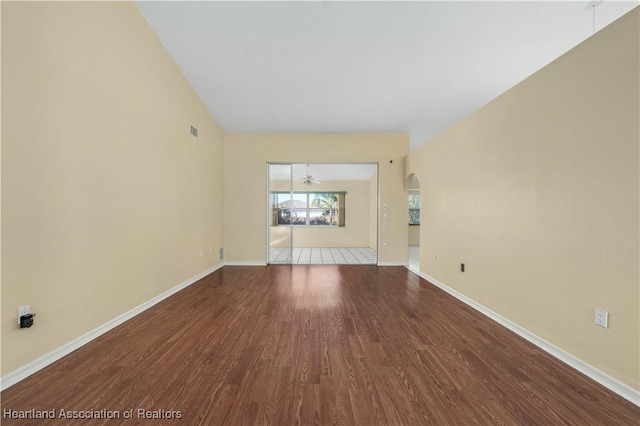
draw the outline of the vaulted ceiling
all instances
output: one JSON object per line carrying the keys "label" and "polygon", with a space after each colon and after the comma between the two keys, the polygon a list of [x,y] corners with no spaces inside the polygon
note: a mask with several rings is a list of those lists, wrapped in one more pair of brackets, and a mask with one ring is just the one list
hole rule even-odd
{"label": "vaulted ceiling", "polygon": [[230,132],[375,133],[397,132],[410,134],[412,150],[552,61],[637,5],[637,1],[605,1],[594,9],[586,1],[544,2],[423,1],[419,2],[184,2],[144,1],[137,4],[186,77],[224,130]]}

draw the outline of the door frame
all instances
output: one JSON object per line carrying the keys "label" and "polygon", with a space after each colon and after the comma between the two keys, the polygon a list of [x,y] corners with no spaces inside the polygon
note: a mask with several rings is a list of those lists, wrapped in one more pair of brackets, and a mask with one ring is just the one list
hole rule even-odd
{"label": "door frame", "polygon": [[[380,215],[380,202],[381,198],[380,191],[380,163],[365,161],[361,162],[347,161],[320,161],[316,162],[308,161],[266,161],[266,196],[267,200],[266,207],[266,244],[265,248],[266,254],[266,265],[271,264],[270,258],[271,250],[271,218],[272,210],[271,179],[270,166],[275,165],[281,165],[290,166],[289,185],[289,190],[292,197],[294,192],[293,187],[293,165],[300,165],[372,165],[376,166],[375,215],[376,223],[374,228],[376,233],[375,239],[376,241],[376,249],[375,247],[376,257],[375,264],[379,264],[380,252],[379,254],[380,244],[380,228],[381,224]],[[291,252],[291,259],[290,263],[282,263],[278,262],[273,264],[293,264],[293,238],[294,226],[289,224],[290,233],[289,234],[289,248]]]}

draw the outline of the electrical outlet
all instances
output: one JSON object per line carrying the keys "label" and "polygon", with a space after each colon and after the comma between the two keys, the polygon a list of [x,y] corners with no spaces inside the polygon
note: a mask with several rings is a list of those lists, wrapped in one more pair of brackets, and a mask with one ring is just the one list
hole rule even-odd
{"label": "electrical outlet", "polygon": [[200,257],[202,257],[204,252],[204,250],[202,249],[200,249]]}
{"label": "electrical outlet", "polygon": [[602,309],[597,308],[595,312],[595,324],[600,326],[604,328],[608,328],[608,312]]}
{"label": "electrical outlet", "polygon": [[223,260],[224,258],[224,248],[220,247],[222,248],[219,248],[219,260]]}
{"label": "electrical outlet", "polygon": [[387,248],[387,243],[385,242],[383,242],[383,246],[382,244],[383,248]]}
{"label": "electrical outlet", "polygon": [[24,305],[26,306],[19,307],[18,310],[18,324],[20,324],[20,317],[22,316],[30,313],[30,305]]}

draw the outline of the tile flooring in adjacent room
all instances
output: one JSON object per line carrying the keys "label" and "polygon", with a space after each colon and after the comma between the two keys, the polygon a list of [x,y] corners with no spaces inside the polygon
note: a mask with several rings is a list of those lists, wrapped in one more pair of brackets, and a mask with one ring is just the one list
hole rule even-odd
{"label": "tile flooring in adjacent room", "polygon": [[[370,248],[356,247],[348,247],[344,248],[272,248],[270,251],[270,263],[316,264],[376,264],[377,260],[376,252]],[[293,262],[291,259],[291,253],[293,256]]]}
{"label": "tile flooring in adjacent room", "polygon": [[420,270],[419,265],[419,252],[420,246],[409,246],[409,269],[417,272]]}

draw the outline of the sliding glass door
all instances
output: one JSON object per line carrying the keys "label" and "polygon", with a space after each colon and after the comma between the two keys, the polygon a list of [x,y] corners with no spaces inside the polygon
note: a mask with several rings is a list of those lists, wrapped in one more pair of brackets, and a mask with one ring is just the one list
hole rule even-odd
{"label": "sliding glass door", "polygon": [[293,163],[268,163],[267,168],[268,173],[267,250],[267,263],[292,264],[377,264],[378,208],[378,165],[369,163]]}
{"label": "sliding glass door", "polygon": [[292,164],[268,164],[268,224],[268,263],[283,263],[288,264],[292,263],[293,239],[292,227],[296,223],[297,217],[297,209],[298,201],[293,193],[292,182]]}

